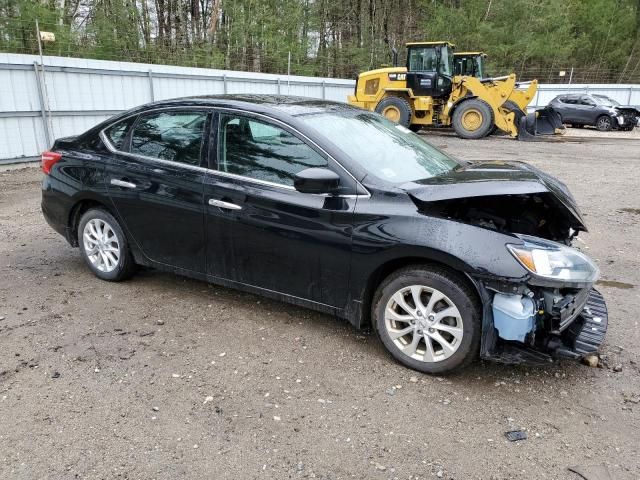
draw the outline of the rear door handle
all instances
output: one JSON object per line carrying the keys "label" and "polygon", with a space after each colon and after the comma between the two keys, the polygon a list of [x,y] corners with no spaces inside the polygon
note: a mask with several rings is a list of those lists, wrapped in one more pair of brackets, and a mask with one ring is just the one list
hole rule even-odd
{"label": "rear door handle", "polygon": [[116,179],[111,179],[110,182],[113,185],[125,188],[134,189],[138,186],[134,183]]}
{"label": "rear door handle", "polygon": [[235,204],[214,199],[209,199],[208,204],[209,202],[209,205],[217,207],[222,209],[233,210],[240,210],[243,208],[240,206]]}

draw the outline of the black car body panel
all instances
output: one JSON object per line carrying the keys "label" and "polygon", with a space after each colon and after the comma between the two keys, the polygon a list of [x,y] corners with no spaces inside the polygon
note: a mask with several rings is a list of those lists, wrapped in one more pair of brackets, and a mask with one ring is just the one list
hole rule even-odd
{"label": "black car body panel", "polygon": [[[78,243],[76,227],[80,213],[97,204],[109,210],[123,226],[137,263],[272,297],[346,318],[359,329],[370,325],[369,303],[381,279],[404,264],[432,262],[464,274],[475,287],[484,306],[483,357],[501,356],[492,326],[490,306],[492,292],[526,292],[532,275],[505,248],[524,243],[515,233],[531,234],[565,243],[586,226],[576,203],[564,184],[529,165],[510,162],[460,163],[454,170],[429,179],[394,185],[375,177],[332,143],[330,139],[303,122],[299,116],[316,112],[354,112],[354,107],[336,103],[292,97],[246,95],[199,97],[158,102],[134,109],[108,120],[79,136],[56,141],[53,150],[63,155],[43,181],[42,211],[49,224],[73,245]],[[342,189],[338,195],[312,195],[223,172],[218,168],[216,130],[220,113],[243,112],[249,117],[263,118],[292,133],[328,161],[328,168],[340,176]],[[208,116],[199,165],[186,165],[115,150],[102,131],[121,120],[148,112],[175,109],[203,109]],[[550,333],[560,320],[559,314],[548,320]],[[558,297],[576,296],[576,289],[557,293]],[[114,181],[135,184],[135,190],[117,185]],[[218,206],[233,204],[233,211]]]}

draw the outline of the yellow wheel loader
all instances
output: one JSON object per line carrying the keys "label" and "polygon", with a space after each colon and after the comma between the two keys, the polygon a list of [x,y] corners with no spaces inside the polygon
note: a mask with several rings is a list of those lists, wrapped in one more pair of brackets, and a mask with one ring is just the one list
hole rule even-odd
{"label": "yellow wheel loader", "polygon": [[[355,94],[348,97],[349,103],[371,111],[375,111],[396,122],[417,132],[424,126],[451,127],[462,138],[477,139],[485,137],[497,128],[519,139],[529,139],[536,135],[559,133],[563,127],[558,114],[548,107],[527,116],[526,109],[537,91],[537,81],[532,81],[526,90],[517,90],[515,74],[496,78],[484,78],[468,75],[455,75],[454,45],[448,42],[415,42],[407,44],[407,66],[384,68],[361,73],[356,81]],[[397,65],[397,55],[394,51],[394,65]]]}

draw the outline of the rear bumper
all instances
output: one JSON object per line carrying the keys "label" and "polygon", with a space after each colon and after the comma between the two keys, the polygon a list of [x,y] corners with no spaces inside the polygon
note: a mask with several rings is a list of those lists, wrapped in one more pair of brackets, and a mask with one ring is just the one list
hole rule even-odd
{"label": "rear bumper", "polygon": [[45,176],[42,185],[42,193],[41,208],[44,218],[51,228],[60,234],[71,244],[69,226],[68,225],[69,212],[67,206],[66,198],[51,188],[49,176]]}

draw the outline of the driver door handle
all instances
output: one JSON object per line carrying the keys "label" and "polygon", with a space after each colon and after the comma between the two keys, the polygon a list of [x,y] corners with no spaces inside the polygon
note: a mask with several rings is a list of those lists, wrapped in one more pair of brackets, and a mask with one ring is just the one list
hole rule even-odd
{"label": "driver door handle", "polygon": [[138,186],[134,183],[116,179],[111,179],[110,182],[113,185],[125,188],[134,189]]}
{"label": "driver door handle", "polygon": [[232,203],[214,199],[209,199],[208,203],[212,206],[227,210],[240,210],[243,208],[240,206]]}

